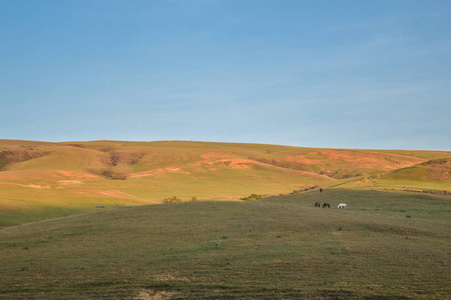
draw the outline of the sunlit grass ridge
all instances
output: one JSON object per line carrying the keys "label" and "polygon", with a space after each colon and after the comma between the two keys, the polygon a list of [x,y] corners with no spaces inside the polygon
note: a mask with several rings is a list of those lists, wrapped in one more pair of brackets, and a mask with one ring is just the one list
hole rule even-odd
{"label": "sunlit grass ridge", "polygon": [[[161,203],[169,197],[176,196],[183,201],[196,200],[238,200],[253,194],[270,196],[289,193],[314,187],[378,187],[402,189],[406,184],[410,188],[425,188],[437,191],[450,190],[449,167],[450,152],[325,149],[304,148],[273,145],[170,141],[152,142],[132,142],[108,141],[53,143],[22,141],[0,140],[0,150],[4,153],[30,153],[21,160],[10,164],[5,158],[5,168],[0,172],[1,204],[0,224],[15,224],[94,210],[99,206],[112,207]],[[441,165],[427,164],[431,160],[442,161]],[[434,173],[433,177],[429,176],[430,171]]]}

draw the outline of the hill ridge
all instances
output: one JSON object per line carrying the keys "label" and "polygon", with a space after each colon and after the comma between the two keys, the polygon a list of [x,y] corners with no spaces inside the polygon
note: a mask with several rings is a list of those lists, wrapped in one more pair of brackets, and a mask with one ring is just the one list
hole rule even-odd
{"label": "hill ridge", "polygon": [[[425,179],[423,173],[439,170],[435,165],[420,165],[435,160],[451,160],[451,152],[396,150],[375,150],[315,148],[258,144],[173,141],[139,142],[113,141],[65,142],[56,143],[24,141],[0,140],[0,164],[7,166],[7,170],[0,171],[1,204],[0,223],[11,223],[13,213],[23,216],[22,222],[30,221],[30,216],[41,218],[52,211],[51,215],[71,214],[95,209],[99,206],[141,205],[145,202],[158,203],[169,197],[176,196],[184,201],[199,200],[238,200],[251,194],[276,195],[317,187],[387,187],[401,189],[405,186],[439,190],[451,190],[450,180],[445,175],[441,181],[431,175]],[[15,149],[36,157],[12,162],[6,159]],[[102,191],[111,191],[115,196],[108,195]],[[440,170],[449,174],[449,169]],[[35,187],[49,187],[40,189]]]}

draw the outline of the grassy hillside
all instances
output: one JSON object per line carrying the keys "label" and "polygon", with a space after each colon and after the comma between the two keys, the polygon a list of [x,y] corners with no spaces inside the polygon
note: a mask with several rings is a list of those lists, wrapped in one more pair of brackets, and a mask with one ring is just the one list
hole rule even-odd
{"label": "grassy hillside", "polygon": [[[251,194],[274,195],[284,194],[316,187],[347,186],[351,187],[404,186],[414,180],[415,188],[433,188],[437,190],[451,190],[449,176],[442,180],[433,179],[427,180],[415,175],[393,179],[389,174],[405,174],[412,167],[434,159],[451,159],[451,152],[413,151],[389,151],[304,148],[272,145],[167,141],[157,142],[131,142],[107,141],[54,143],[0,140],[0,226],[18,224],[60,216],[97,210],[101,207],[131,206],[163,202],[165,198],[176,196],[184,201],[190,201],[193,197],[199,200],[236,200]],[[432,165],[423,165],[427,169],[431,169]]]}
{"label": "grassy hillside", "polygon": [[[0,229],[0,298],[13,299],[119,298],[136,299],[420,299],[449,299],[451,275],[449,271],[449,252],[451,223],[449,199],[438,195],[414,193],[325,189],[322,194],[318,191],[245,202],[190,202],[114,209]],[[332,208],[313,208],[315,201],[331,203]],[[341,201],[348,205],[347,211],[335,208]]]}
{"label": "grassy hillside", "polygon": [[442,193],[451,193],[451,158],[441,158],[439,159],[433,159],[422,163],[396,170],[391,171],[373,176],[369,176],[362,180],[343,184],[342,187],[365,188],[394,189],[399,190],[423,192]]}

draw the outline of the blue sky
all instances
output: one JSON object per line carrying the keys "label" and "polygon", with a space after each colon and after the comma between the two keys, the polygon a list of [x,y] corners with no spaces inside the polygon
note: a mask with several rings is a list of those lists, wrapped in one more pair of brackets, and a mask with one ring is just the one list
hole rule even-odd
{"label": "blue sky", "polygon": [[339,148],[451,150],[451,1],[392,0],[388,1],[212,0],[121,1],[117,0],[61,1],[0,0],[0,103],[3,111],[0,120],[0,139],[19,139],[49,141],[80,141],[104,139],[137,141],[182,140],[280,144],[297,146]]}

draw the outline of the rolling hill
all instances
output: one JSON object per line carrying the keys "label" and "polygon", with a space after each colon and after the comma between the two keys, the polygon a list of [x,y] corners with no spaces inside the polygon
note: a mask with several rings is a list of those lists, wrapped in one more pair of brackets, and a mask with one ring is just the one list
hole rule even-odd
{"label": "rolling hill", "polygon": [[272,145],[173,141],[143,142],[101,141],[53,143],[30,141],[0,140],[0,225],[11,225],[113,207],[163,203],[165,199],[175,196],[183,201],[200,200],[238,200],[251,194],[272,195],[284,194],[322,187],[382,188],[399,189],[406,185],[411,188],[441,191],[451,189],[449,162],[451,158],[451,152],[430,151],[320,149]]}
{"label": "rolling hill", "polygon": [[[11,299],[272,299],[448,299],[451,293],[448,260],[450,239],[449,202],[451,152],[435,151],[321,149],[268,145],[170,141],[150,142],[101,141],[56,143],[0,140],[0,298]],[[251,194],[263,195],[268,198],[253,201],[236,201]],[[330,203],[332,208],[314,208],[314,202]],[[162,205],[147,205],[165,203],[168,198],[182,202]],[[347,210],[335,209],[341,201],[347,204]]]}

